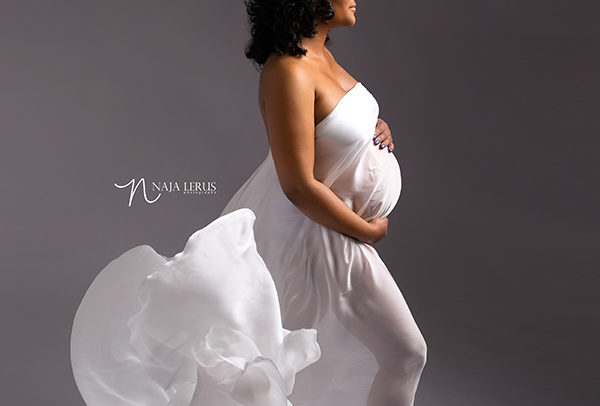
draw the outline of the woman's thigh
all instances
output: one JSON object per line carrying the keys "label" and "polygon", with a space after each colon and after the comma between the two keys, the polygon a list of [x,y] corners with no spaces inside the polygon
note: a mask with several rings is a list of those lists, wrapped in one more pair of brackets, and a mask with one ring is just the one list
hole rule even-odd
{"label": "woman's thigh", "polygon": [[361,252],[354,254],[350,271],[351,290],[340,296],[334,308],[336,315],[342,324],[368,347],[375,355],[380,365],[399,357],[404,359],[412,357],[424,358],[426,350],[426,343],[420,330],[401,291],[387,268],[372,246],[365,244],[357,244],[356,250]]}

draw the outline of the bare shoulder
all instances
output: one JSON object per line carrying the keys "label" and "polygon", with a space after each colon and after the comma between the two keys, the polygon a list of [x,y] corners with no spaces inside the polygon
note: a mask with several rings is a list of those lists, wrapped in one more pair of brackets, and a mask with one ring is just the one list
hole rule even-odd
{"label": "bare shoulder", "polygon": [[263,67],[261,74],[259,85],[259,96],[262,104],[266,99],[306,95],[310,93],[314,94],[315,88],[315,82],[311,67],[304,58],[287,55],[272,55],[267,61]]}

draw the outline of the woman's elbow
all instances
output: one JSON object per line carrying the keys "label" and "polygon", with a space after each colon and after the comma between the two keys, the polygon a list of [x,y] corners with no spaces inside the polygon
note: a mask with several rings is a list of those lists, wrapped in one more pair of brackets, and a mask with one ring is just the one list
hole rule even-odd
{"label": "woman's elbow", "polygon": [[282,184],[282,189],[284,194],[291,203],[296,204],[301,201],[302,201],[304,197],[308,195],[311,187],[311,181],[307,181],[305,182],[296,182],[288,184]]}

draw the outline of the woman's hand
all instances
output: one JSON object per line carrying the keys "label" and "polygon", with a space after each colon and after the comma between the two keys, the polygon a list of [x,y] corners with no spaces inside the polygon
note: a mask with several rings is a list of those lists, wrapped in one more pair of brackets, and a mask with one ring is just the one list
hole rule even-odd
{"label": "woman's hand", "polygon": [[388,225],[388,221],[387,217],[379,217],[375,218],[368,222],[370,226],[370,230],[369,234],[365,237],[364,242],[371,244],[373,244],[385,237],[387,235]]}
{"label": "woman's hand", "polygon": [[391,130],[386,122],[380,118],[378,118],[373,139],[374,145],[378,145],[381,150],[386,147],[388,148],[388,152],[392,152],[394,148],[394,145],[391,134]]}

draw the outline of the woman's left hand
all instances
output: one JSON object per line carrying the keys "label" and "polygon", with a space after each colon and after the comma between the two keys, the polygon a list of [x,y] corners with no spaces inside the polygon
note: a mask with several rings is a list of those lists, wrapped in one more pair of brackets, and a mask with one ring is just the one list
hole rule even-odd
{"label": "woman's left hand", "polygon": [[373,139],[374,145],[378,145],[378,148],[382,149],[386,147],[388,148],[388,152],[392,152],[394,148],[393,140],[391,135],[391,131],[388,125],[385,121],[378,117]]}

